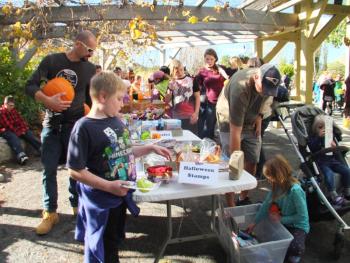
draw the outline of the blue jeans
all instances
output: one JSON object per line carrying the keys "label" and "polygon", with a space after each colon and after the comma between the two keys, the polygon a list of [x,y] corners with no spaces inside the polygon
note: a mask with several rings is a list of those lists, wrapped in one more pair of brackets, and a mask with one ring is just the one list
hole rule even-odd
{"label": "blue jeans", "polygon": [[338,173],[341,175],[342,183],[343,187],[348,188],[350,187],[350,168],[345,164],[335,159],[332,159],[332,160],[319,164],[320,169],[324,176],[326,185],[329,192],[330,191],[335,191],[336,189],[334,177],[334,173]]}
{"label": "blue jeans", "polygon": [[[57,200],[58,196],[57,189],[57,169],[59,164],[65,163],[67,153],[70,134],[73,127],[70,123],[69,125],[61,125],[60,129],[47,128],[43,128],[41,135],[42,143],[42,151],[41,160],[44,168],[42,181],[43,187],[43,203],[45,211],[53,212],[57,210]],[[70,182],[69,187],[70,196],[69,199],[72,207],[78,207],[78,197],[76,189],[76,182],[73,178],[69,178]]]}
{"label": "blue jeans", "polygon": [[217,121],[216,114],[216,104],[213,104],[209,102],[204,102],[206,103],[201,103],[200,107],[198,123],[198,136],[202,139],[206,137],[212,139],[214,139],[214,135],[216,122]]}
{"label": "blue jeans", "polygon": [[1,135],[7,142],[16,155],[17,157],[20,153],[24,153],[24,151],[20,141],[20,138],[24,139],[24,140],[30,144],[38,151],[40,151],[41,144],[39,140],[35,137],[31,131],[29,130],[25,133],[22,135],[18,137],[14,132],[6,130],[5,132],[1,133]]}

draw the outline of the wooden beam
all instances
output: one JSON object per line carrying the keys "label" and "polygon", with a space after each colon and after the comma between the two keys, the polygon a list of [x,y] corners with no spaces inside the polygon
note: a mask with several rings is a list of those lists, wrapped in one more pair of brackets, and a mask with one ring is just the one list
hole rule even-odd
{"label": "wooden beam", "polygon": [[286,0],[282,2],[280,2],[280,4],[276,6],[269,10],[271,12],[279,12],[283,10],[293,6],[305,0]]}
{"label": "wooden beam", "polygon": [[[300,100],[300,55],[299,55],[301,50],[300,47],[300,38],[296,41],[295,42],[295,46],[294,63],[294,68],[295,72],[294,83],[296,90],[296,94],[297,100]],[[299,33],[300,35],[300,32]]]}
{"label": "wooden beam", "polygon": [[171,40],[167,37],[162,37],[158,38],[158,42],[162,44],[168,43],[185,42],[207,41],[209,41],[215,43],[216,40],[236,40],[234,39],[241,40],[253,40],[258,37],[254,35],[234,35],[226,36],[220,35],[218,36],[199,36],[179,37],[171,37]]}
{"label": "wooden beam", "polygon": [[254,42],[255,46],[254,45],[255,52],[255,56],[261,58],[263,57],[263,40],[261,38],[257,38],[257,40],[256,38]]}
{"label": "wooden beam", "polygon": [[314,37],[315,33],[321,17],[323,13],[327,3],[327,1],[320,1],[313,6],[313,11],[312,9],[311,14],[308,20],[308,24],[310,28],[308,34],[309,37]]}
{"label": "wooden beam", "polygon": [[[178,34],[195,35],[228,35],[228,32],[236,32],[233,34],[250,34],[261,35],[261,32],[273,32],[286,30],[289,31],[294,28],[289,28],[267,25],[244,24],[230,23],[203,23],[201,22],[196,24],[182,23],[178,23],[174,26],[165,26],[161,25],[156,27],[156,32],[168,32],[168,37],[172,31],[174,35]],[[32,34],[34,39],[41,39],[62,38],[68,35],[75,35],[79,31],[79,27],[74,28],[66,26],[58,26],[52,25],[46,29],[38,30]],[[110,34],[116,34],[127,28],[127,24],[119,23],[116,25],[112,25],[110,29]],[[7,29],[8,26],[2,27],[0,25],[0,43],[9,41],[9,35]],[[90,28],[91,31],[98,33],[97,28]],[[214,33],[207,33],[212,32]]]}
{"label": "wooden beam", "polygon": [[263,36],[259,37],[264,40],[286,40],[293,41],[293,39],[298,37],[298,34],[295,32],[300,30],[300,27],[297,28],[288,30],[287,30],[280,32],[274,33],[271,35]]}
{"label": "wooden beam", "polygon": [[[298,22],[298,18],[296,14],[289,14],[265,12],[254,10],[245,10],[244,13],[239,9],[233,8],[229,8],[222,10],[219,15],[212,7],[204,7],[198,8],[194,6],[190,6],[175,8],[172,6],[159,6],[155,7],[153,12],[145,12],[145,8],[137,6],[129,6],[121,7],[113,5],[104,6],[64,6],[58,7],[42,8],[42,13],[46,16],[44,20],[47,23],[57,23],[80,22],[129,20],[135,17],[139,16],[148,21],[163,21],[165,15],[168,17],[168,21],[178,21],[185,22],[189,18],[182,16],[182,11],[190,11],[192,15],[201,19],[207,16],[215,17],[216,21],[210,23],[238,23],[242,24],[247,23],[259,25],[260,24],[285,27],[291,27],[296,26]],[[7,25],[17,23],[15,22],[27,23],[35,16],[41,17],[34,12],[26,11],[20,16],[8,16],[0,15],[0,25]]]}
{"label": "wooden beam", "polygon": [[313,47],[315,51],[327,37],[339,24],[345,17],[344,15],[339,14],[334,16],[333,16],[328,22],[318,33],[313,39]]}
{"label": "wooden beam", "polygon": [[197,7],[202,7],[207,0],[198,0],[196,4]]}
{"label": "wooden beam", "polygon": [[247,7],[257,1],[255,0],[246,0],[241,4],[236,8],[238,8],[243,9]]}
{"label": "wooden beam", "polygon": [[173,48],[188,47],[205,46],[209,46],[223,44],[243,43],[245,43],[250,42],[246,40],[242,40],[236,39],[234,40],[217,40],[213,42],[214,41],[205,41],[187,42],[172,43],[166,44],[157,44],[158,48],[160,49]]}
{"label": "wooden beam", "polygon": [[286,45],[287,41],[278,41],[276,45],[274,46],[270,52],[263,57],[264,62],[267,63],[271,61],[285,45]]}
{"label": "wooden beam", "polygon": [[175,54],[171,57],[171,59],[175,59],[182,49],[183,48],[178,48],[178,49]]}
{"label": "wooden beam", "polygon": [[324,14],[334,15],[336,14],[340,15],[344,15],[346,16],[350,14],[350,6],[348,5],[333,5],[329,4],[325,6]]}

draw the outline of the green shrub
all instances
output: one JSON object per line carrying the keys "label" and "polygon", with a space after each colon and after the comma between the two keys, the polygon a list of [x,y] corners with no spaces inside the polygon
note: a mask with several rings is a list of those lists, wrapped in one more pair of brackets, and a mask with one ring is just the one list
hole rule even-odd
{"label": "green shrub", "polygon": [[32,98],[25,94],[24,88],[27,80],[33,72],[33,68],[29,65],[24,69],[18,69],[16,65],[11,56],[11,53],[7,47],[0,47],[0,101],[2,105],[5,96],[9,95],[13,95],[15,99],[17,109],[27,121],[31,127],[40,125],[40,121],[39,114],[43,107]]}
{"label": "green shrub", "polygon": [[292,64],[282,63],[279,65],[279,69],[281,73],[281,74],[289,76],[291,78],[293,77],[294,73],[294,66]]}
{"label": "green shrub", "polygon": [[339,61],[334,61],[329,63],[328,62],[327,68],[328,72],[332,73],[333,77],[334,77],[338,74],[346,78],[345,73],[345,64],[343,62]]}

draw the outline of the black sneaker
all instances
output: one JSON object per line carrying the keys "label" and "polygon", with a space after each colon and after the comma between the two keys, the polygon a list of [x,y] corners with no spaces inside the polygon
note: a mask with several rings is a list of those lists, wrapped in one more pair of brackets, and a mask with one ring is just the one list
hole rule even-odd
{"label": "black sneaker", "polygon": [[243,206],[252,204],[252,203],[249,198],[250,197],[246,197],[244,200],[240,200],[239,197],[236,202],[236,206]]}

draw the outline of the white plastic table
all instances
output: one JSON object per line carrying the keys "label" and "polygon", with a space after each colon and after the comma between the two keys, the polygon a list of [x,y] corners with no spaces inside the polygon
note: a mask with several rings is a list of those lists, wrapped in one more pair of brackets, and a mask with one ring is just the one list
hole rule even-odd
{"label": "white plastic table", "polygon": [[[216,196],[218,195],[230,192],[239,192],[243,190],[249,190],[254,188],[258,185],[256,179],[245,170],[239,180],[229,180],[228,172],[219,173],[219,178],[216,184],[208,186],[204,185],[182,184],[177,182],[176,180],[172,181],[168,184],[162,184],[159,188],[146,193],[142,193],[138,191],[134,192],[133,197],[136,202],[153,202],[166,201],[167,209],[167,235],[154,262],[158,262],[163,255],[168,244],[180,243],[216,237],[218,236],[214,230],[215,222]],[[173,238],[173,233],[171,209],[171,200],[200,197],[203,196],[212,196],[211,201],[211,230],[209,233],[178,238]],[[141,171],[139,175],[142,176]]]}
{"label": "white plastic table", "polygon": [[191,131],[187,130],[183,130],[183,135],[181,136],[175,136],[172,138],[178,141],[200,141],[201,139],[193,133]]}

